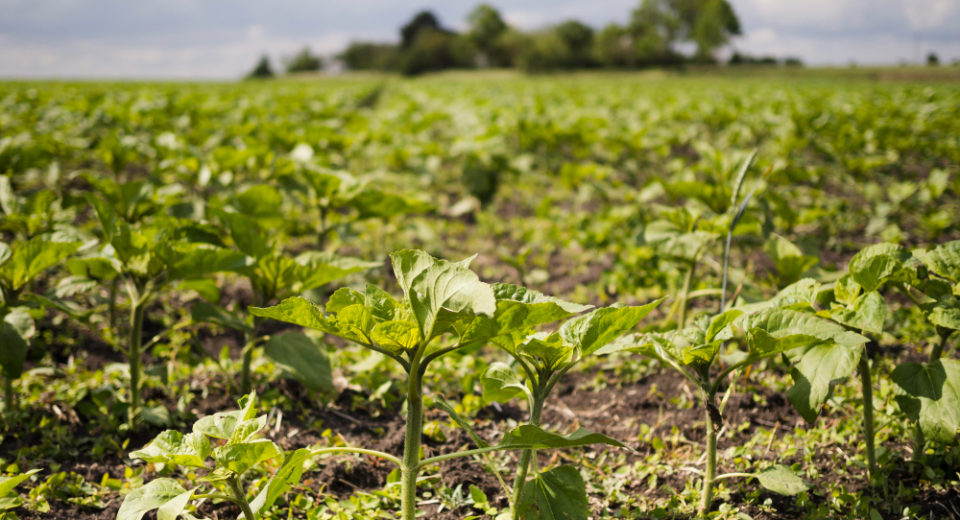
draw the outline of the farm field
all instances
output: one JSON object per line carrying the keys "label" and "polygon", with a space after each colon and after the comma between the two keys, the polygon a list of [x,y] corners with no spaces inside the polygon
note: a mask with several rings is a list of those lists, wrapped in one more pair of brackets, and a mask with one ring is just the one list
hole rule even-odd
{"label": "farm field", "polygon": [[0,378],[4,382],[0,434],[0,519],[325,519],[411,518],[640,519],[943,519],[960,518],[960,181],[960,90],[950,74],[922,77],[792,72],[788,75],[604,74],[528,77],[505,74],[449,74],[410,80],[384,76],[232,83],[0,82]]}

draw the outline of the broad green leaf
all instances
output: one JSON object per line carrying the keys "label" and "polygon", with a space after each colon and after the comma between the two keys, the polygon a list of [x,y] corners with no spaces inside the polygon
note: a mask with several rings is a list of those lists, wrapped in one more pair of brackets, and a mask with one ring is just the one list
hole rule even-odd
{"label": "broad green leaf", "polygon": [[369,337],[375,323],[372,315],[364,305],[360,304],[356,304],[341,309],[337,314],[337,319],[336,323],[338,330],[337,335],[344,338],[361,344],[365,344],[369,343]]}
{"label": "broad green leaf", "polygon": [[0,277],[11,290],[18,290],[47,269],[57,264],[76,251],[80,247],[80,242],[56,242],[44,237],[34,237],[24,242],[14,245],[9,259],[0,266]]}
{"label": "broad green leaf", "polygon": [[960,283],[960,239],[942,244],[932,249],[927,250],[925,249],[916,250],[912,253],[931,271],[956,283]]}
{"label": "broad green leaf", "polygon": [[765,251],[773,261],[781,282],[785,285],[796,282],[808,270],[818,263],[818,258],[813,256],[805,255],[798,247],[782,236],[774,234],[765,246]]}
{"label": "broad green leaf", "polygon": [[405,298],[409,299],[410,295],[410,290],[414,280],[418,276],[429,267],[434,266],[437,260],[423,250],[401,250],[390,254],[390,258],[395,276],[400,287],[404,294]]}
{"label": "broad green leaf", "polygon": [[936,301],[924,305],[923,308],[928,319],[935,325],[949,329],[960,330],[960,298],[953,295],[948,295],[937,299]]}
{"label": "broad green leaf", "polygon": [[352,305],[360,305],[364,304],[364,294],[352,289],[344,287],[336,290],[329,298],[325,306],[326,313],[338,313],[343,309]]}
{"label": "broad green leaf", "polygon": [[14,488],[31,477],[31,476],[40,472],[41,470],[37,469],[33,469],[26,472],[10,477],[0,476],[0,498],[12,492]]}
{"label": "broad green leaf", "polygon": [[5,242],[0,241],[0,266],[11,258],[12,254],[12,251],[9,245]]}
{"label": "broad green leaf", "polygon": [[280,207],[283,201],[281,193],[275,187],[265,184],[258,184],[250,187],[236,195],[236,208],[238,213],[254,217],[272,217],[280,215]]}
{"label": "broad green leaf", "polygon": [[497,303],[497,309],[495,313],[495,318],[501,329],[525,329],[539,325],[553,322],[559,319],[591,309],[592,305],[581,305],[545,295],[537,291],[520,286],[503,283],[491,284]]}
{"label": "broad green leaf", "polygon": [[183,512],[196,489],[190,489],[170,500],[158,508],[157,513],[157,520],[176,520]]}
{"label": "broad green leaf", "polygon": [[238,249],[244,253],[254,258],[260,258],[269,254],[272,250],[268,239],[269,235],[263,232],[255,220],[249,216],[244,214],[222,211],[219,215]]}
{"label": "broad green leaf", "polygon": [[592,432],[582,427],[568,436],[546,431],[534,425],[526,424],[518,427],[505,434],[498,446],[503,449],[541,449],[566,448],[597,444],[605,444],[625,448],[626,446],[618,441],[602,434]]}
{"label": "broad green leaf", "polygon": [[[395,272],[399,272],[398,279],[402,286],[409,284],[408,296],[410,305],[421,331],[421,336],[427,341],[446,331],[436,326],[443,310],[453,315],[444,317],[444,321],[451,321],[454,317],[463,313],[488,315],[492,317],[496,310],[496,301],[492,288],[487,284],[479,281],[477,275],[466,267],[469,260],[456,263],[435,259],[421,252],[401,251],[391,255],[395,263]],[[418,273],[411,279],[407,277],[414,272]]]}
{"label": "broad green leaf", "polygon": [[849,305],[853,305],[857,300],[863,288],[854,280],[852,276],[849,273],[842,276],[834,285],[834,297],[838,302]]}
{"label": "broad green leaf", "polygon": [[824,292],[822,285],[814,279],[804,278],[784,288],[775,296],[769,300],[737,306],[737,308],[747,314],[753,314],[762,310],[772,308],[787,308],[795,310],[805,310],[812,309]]}
{"label": "broad green leaf", "polygon": [[858,329],[876,334],[882,333],[887,313],[886,303],[881,295],[876,290],[859,295],[854,301],[853,305],[832,309],[830,313],[832,318],[836,321],[851,328]]}
{"label": "broad green leaf", "polygon": [[230,443],[216,448],[213,453],[218,467],[223,468],[237,474],[241,474],[260,463],[278,456],[283,453],[275,443],[266,439],[259,439],[254,441]]}
{"label": "broad green leaf", "polygon": [[290,331],[271,337],[264,347],[264,354],[282,369],[291,375],[309,389],[320,392],[327,392],[333,389],[331,366],[326,351],[314,341],[303,333]]}
{"label": "broad green leaf", "polygon": [[254,392],[240,399],[240,409],[226,412],[220,412],[200,419],[194,423],[193,431],[218,439],[229,440],[237,438],[239,430],[244,430],[239,433],[244,439],[248,435],[249,425],[239,428],[246,423],[261,424],[260,429],[265,422],[266,416],[254,420],[256,396]]}
{"label": "broad green leaf", "polygon": [[809,489],[810,485],[792,471],[789,467],[778,464],[759,472],[753,474],[765,489],[784,495],[795,495],[800,493]]}
{"label": "broad green leaf", "polygon": [[252,510],[256,513],[270,509],[277,500],[293,486],[299,482],[304,470],[304,463],[311,458],[313,454],[309,449],[302,448],[286,454],[283,462],[257,496],[250,503]]}
{"label": "broad green leaf", "polygon": [[201,243],[179,242],[171,242],[157,248],[158,257],[162,259],[166,266],[170,280],[176,280],[200,277],[217,272],[228,271],[238,271],[250,265],[249,259],[241,252]]}
{"label": "broad green leaf", "polygon": [[746,334],[749,351],[749,355],[746,360],[752,363],[759,359],[779,354],[794,349],[802,347],[808,347],[822,343],[829,342],[807,334],[796,334],[782,335],[775,337],[763,329],[759,328],[751,328]]}
{"label": "broad green leaf", "polygon": [[306,269],[297,269],[299,285],[296,289],[301,292],[322,286],[346,276],[380,266],[381,262],[373,262],[361,260],[356,258],[336,256],[325,252],[315,252],[311,251],[298,255],[295,261]]}
{"label": "broad green leaf", "polygon": [[204,467],[205,461],[211,450],[210,442],[206,436],[200,433],[193,432],[185,435],[176,430],[165,430],[140,450],[130,453],[129,457],[143,460],[147,462],[170,464],[181,466]]}
{"label": "broad green leaf", "polygon": [[125,497],[117,514],[117,520],[141,520],[146,513],[152,510],[157,509],[173,501],[178,504],[182,499],[182,495],[189,492],[175,480],[168,478],[160,478],[152,481],[143,486],[132,491]]}
{"label": "broad green leaf", "polygon": [[788,309],[766,309],[756,314],[744,317],[739,321],[744,330],[761,329],[769,335],[775,338],[783,338],[787,336],[798,335],[812,336],[824,341],[830,341],[852,347],[867,343],[868,339],[858,334],[848,331],[841,325],[809,313]]}
{"label": "broad green leaf", "polygon": [[247,332],[251,331],[251,327],[237,316],[223,308],[206,302],[198,302],[193,305],[191,309],[191,319],[195,322],[201,323],[204,322],[212,323],[227,328],[243,332]]}
{"label": "broad green leaf", "polygon": [[371,284],[367,284],[361,302],[376,321],[385,321],[400,320],[408,317],[409,312],[405,310],[402,304],[385,291]]}
{"label": "broad green leaf", "polygon": [[866,247],[859,252],[850,260],[849,271],[854,280],[867,292],[873,291],[889,280],[899,281],[902,277],[904,269],[904,263],[910,259],[910,253],[898,245],[889,243],[882,243]]}
{"label": "broad green leaf", "polygon": [[710,322],[704,337],[704,341],[709,342],[716,340],[723,340],[730,339],[728,332],[731,324],[735,322],[738,317],[744,313],[740,310],[736,309],[730,309],[711,318]]}
{"label": "broad green leaf", "polygon": [[195,278],[197,279],[183,280],[177,286],[178,291],[195,291],[202,299],[212,303],[220,301],[221,293],[216,280],[209,278]]}
{"label": "broad green leaf", "polygon": [[414,213],[424,213],[434,209],[430,204],[414,199],[401,196],[376,189],[364,189],[350,200],[350,205],[357,209],[360,218],[388,218],[398,215]]}
{"label": "broad green leaf", "polygon": [[918,421],[923,433],[931,439],[947,443],[953,443],[960,432],[960,361],[949,359],[940,359],[927,364],[915,363],[905,363],[897,367],[891,374],[891,379],[905,395],[897,395],[897,401],[903,411],[914,421]]}
{"label": "broad green leaf", "polygon": [[539,474],[524,484],[520,502],[517,507],[521,518],[525,520],[587,520],[589,516],[588,503],[584,482],[578,470],[571,466],[560,466]]}
{"label": "broad green leaf", "polygon": [[787,391],[787,396],[798,412],[807,422],[813,423],[819,414],[821,405],[830,397],[833,386],[851,376],[856,370],[864,350],[863,346],[849,346],[830,342],[803,349],[786,352],[792,361],[791,375],[795,384]]}
{"label": "broad green leaf", "polygon": [[319,330],[336,335],[340,332],[335,323],[327,318],[319,307],[301,297],[292,297],[284,300],[279,304],[268,308],[248,307],[249,312],[255,316],[269,318]]}
{"label": "broad green leaf", "polygon": [[555,371],[568,364],[577,361],[573,356],[576,350],[572,347],[565,345],[558,333],[549,334],[541,332],[530,336],[513,350],[516,355],[533,361],[538,370]]}
{"label": "broad green leaf", "polygon": [[421,339],[420,332],[416,323],[410,321],[392,320],[378,323],[374,326],[370,333],[370,338],[377,344],[393,352],[397,353],[414,350],[420,345]]}
{"label": "broad green leaf", "polygon": [[529,391],[517,373],[507,364],[500,362],[493,362],[487,369],[482,376],[481,380],[482,388],[482,398],[486,403],[495,402],[506,403],[512,399],[524,395],[529,395]]}
{"label": "broad green leaf", "polygon": [[12,379],[19,378],[22,373],[24,363],[28,349],[28,344],[19,331],[5,320],[0,322],[0,367],[4,377]]}
{"label": "broad green leaf", "polygon": [[559,333],[565,343],[580,350],[583,356],[590,354],[607,345],[623,334],[634,328],[648,314],[659,304],[661,300],[657,300],[644,305],[624,307],[613,306],[597,309],[585,314],[566,321],[559,329]]}

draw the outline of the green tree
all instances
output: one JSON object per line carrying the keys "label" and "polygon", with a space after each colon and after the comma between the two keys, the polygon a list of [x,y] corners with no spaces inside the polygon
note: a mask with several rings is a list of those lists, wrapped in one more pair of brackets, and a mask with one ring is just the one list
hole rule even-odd
{"label": "green tree", "polygon": [[554,29],[557,35],[563,43],[565,50],[565,55],[562,61],[565,68],[581,68],[593,66],[593,62],[591,53],[594,39],[594,30],[590,27],[576,20],[571,19],[560,24]]}
{"label": "green tree", "polygon": [[467,18],[469,29],[467,36],[479,51],[484,66],[504,66],[509,64],[510,58],[500,44],[501,37],[509,29],[497,10],[488,4],[483,3],[473,9]]}
{"label": "green tree", "polygon": [[625,27],[615,23],[611,23],[598,33],[595,39],[594,49],[596,60],[602,67],[611,68],[627,68],[632,67],[636,64],[634,44],[633,39]]}
{"label": "green tree", "polygon": [[399,56],[397,45],[386,43],[364,42],[353,42],[337,57],[348,70],[390,70],[396,68]]}
{"label": "green tree", "polygon": [[438,19],[432,12],[425,10],[416,14],[411,21],[401,27],[401,49],[406,50],[413,46],[420,35],[424,32],[448,32],[441,27]]}
{"label": "green tree", "polygon": [[270,78],[274,76],[274,73],[267,55],[262,55],[253,69],[247,74],[247,78],[255,79]]}
{"label": "green tree", "polygon": [[305,46],[296,54],[288,59],[286,63],[286,73],[312,72],[318,71],[323,68],[323,59],[319,56],[313,54],[309,48]]}

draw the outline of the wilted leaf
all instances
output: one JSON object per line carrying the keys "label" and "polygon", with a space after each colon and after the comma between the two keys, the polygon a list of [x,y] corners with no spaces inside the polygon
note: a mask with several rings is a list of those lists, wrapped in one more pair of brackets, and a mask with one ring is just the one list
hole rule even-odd
{"label": "wilted leaf", "polygon": [[[183,501],[182,495],[193,492],[185,490],[176,480],[166,478],[158,478],[130,492],[124,499],[117,514],[117,520],[141,520],[146,513],[152,510],[157,509],[171,502],[178,504]],[[167,513],[172,513],[172,509],[167,509]]]}
{"label": "wilted leaf", "polygon": [[767,489],[783,495],[795,495],[800,493],[809,489],[810,485],[793,472],[789,467],[782,465],[776,465],[754,474],[762,486]]}

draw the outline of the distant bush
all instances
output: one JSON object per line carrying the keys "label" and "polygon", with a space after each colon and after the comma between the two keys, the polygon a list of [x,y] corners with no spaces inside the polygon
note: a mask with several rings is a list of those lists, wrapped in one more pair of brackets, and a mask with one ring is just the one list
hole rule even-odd
{"label": "distant bush", "polygon": [[253,69],[245,76],[249,79],[264,79],[273,77],[274,75],[268,56],[264,55],[263,54]]}
{"label": "distant bush", "polygon": [[286,73],[313,72],[323,69],[323,61],[321,57],[313,54],[309,48],[310,47],[306,47],[286,61]]}

